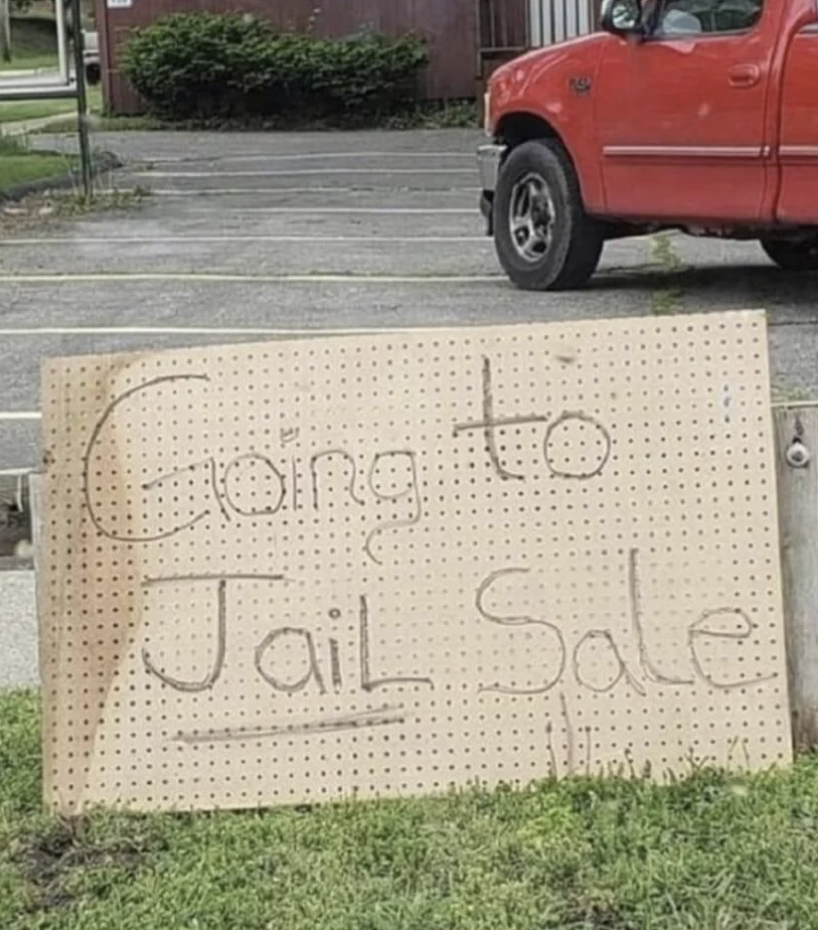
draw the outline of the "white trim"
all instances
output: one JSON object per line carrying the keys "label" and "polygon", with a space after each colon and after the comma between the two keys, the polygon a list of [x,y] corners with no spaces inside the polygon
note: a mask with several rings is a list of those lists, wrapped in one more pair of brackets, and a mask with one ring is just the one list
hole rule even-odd
{"label": "white trim", "polygon": [[757,159],[762,157],[765,153],[765,149],[760,146],[684,146],[619,145],[603,147],[603,153],[606,157],[615,158],[626,158],[630,157],[641,158],[682,158]]}
{"label": "white trim", "polygon": [[818,145],[783,145],[779,147],[779,155],[783,158],[793,158],[814,159],[818,159]]}

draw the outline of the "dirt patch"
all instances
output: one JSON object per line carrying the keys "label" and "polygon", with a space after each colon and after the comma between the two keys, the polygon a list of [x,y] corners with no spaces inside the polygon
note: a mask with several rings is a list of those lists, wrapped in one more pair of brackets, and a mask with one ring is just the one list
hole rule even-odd
{"label": "dirt patch", "polygon": [[147,190],[136,188],[97,193],[91,200],[86,200],[76,192],[48,192],[32,194],[13,202],[0,202],[0,240],[34,231],[41,233],[56,231],[68,221],[87,215],[106,212],[129,211],[138,207],[150,196]]}
{"label": "dirt patch", "polygon": [[35,227],[42,228],[54,225],[59,218],[59,205],[52,194],[31,195],[16,202],[0,203],[0,239]]}
{"label": "dirt patch", "polygon": [[75,896],[66,886],[65,878],[77,869],[117,868],[130,875],[136,872],[147,856],[166,847],[166,843],[157,837],[145,835],[122,836],[93,840],[88,836],[84,821],[79,819],[74,821],[62,821],[54,825],[48,832],[23,839],[13,859],[27,881],[35,890],[31,911],[45,911],[59,908],[71,903]]}

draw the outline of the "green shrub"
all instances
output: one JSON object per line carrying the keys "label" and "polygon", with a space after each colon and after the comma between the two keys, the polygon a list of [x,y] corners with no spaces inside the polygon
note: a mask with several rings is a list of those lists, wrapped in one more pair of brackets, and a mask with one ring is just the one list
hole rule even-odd
{"label": "green shrub", "polygon": [[425,42],[411,35],[393,40],[376,34],[362,34],[346,40],[337,41],[290,33],[276,34],[268,24],[237,14],[190,13],[169,16],[136,33],[123,51],[123,71],[152,114],[169,120],[236,119],[285,115],[319,117],[353,115],[358,119],[385,114],[415,99],[418,76],[429,59]]}
{"label": "green shrub", "polygon": [[219,115],[235,106],[234,98],[238,87],[256,67],[272,37],[267,27],[255,21],[238,17],[202,13],[169,17],[139,32],[124,50],[123,69],[130,82],[152,111],[163,117],[180,119]]}
{"label": "green shrub", "polygon": [[329,110],[345,109],[385,112],[416,97],[416,82],[418,74],[428,61],[427,47],[414,37],[392,40],[373,34],[365,34],[345,42],[313,41],[310,73],[307,77],[319,105]]}

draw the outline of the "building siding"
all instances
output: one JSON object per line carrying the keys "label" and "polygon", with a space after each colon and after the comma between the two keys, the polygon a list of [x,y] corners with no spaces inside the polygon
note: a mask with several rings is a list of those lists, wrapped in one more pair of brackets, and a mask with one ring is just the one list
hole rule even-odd
{"label": "building siding", "polygon": [[265,17],[278,29],[304,32],[312,25],[317,35],[336,37],[349,35],[365,27],[393,36],[414,32],[426,38],[432,48],[432,60],[424,76],[423,94],[430,99],[473,97],[477,91],[476,78],[478,70],[475,12],[476,0],[273,0],[134,0],[130,8],[108,8],[106,0],[97,0],[97,19],[100,41],[105,97],[114,113],[132,113],[140,111],[140,102],[119,71],[120,51],[134,28],[143,27],[173,12],[207,11],[220,12],[246,11]]}

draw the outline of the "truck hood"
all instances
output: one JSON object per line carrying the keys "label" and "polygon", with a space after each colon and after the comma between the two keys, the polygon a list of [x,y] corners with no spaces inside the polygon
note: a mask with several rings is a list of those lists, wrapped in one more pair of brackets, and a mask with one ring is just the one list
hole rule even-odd
{"label": "truck hood", "polygon": [[489,81],[489,88],[492,93],[503,91],[507,92],[514,88],[518,91],[541,78],[545,72],[569,60],[578,61],[586,58],[589,64],[596,62],[602,45],[609,37],[606,33],[597,32],[570,39],[542,48],[534,49],[506,63],[495,70]]}

